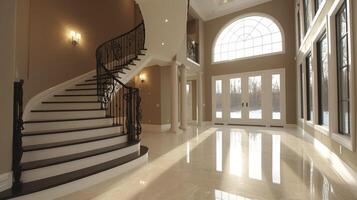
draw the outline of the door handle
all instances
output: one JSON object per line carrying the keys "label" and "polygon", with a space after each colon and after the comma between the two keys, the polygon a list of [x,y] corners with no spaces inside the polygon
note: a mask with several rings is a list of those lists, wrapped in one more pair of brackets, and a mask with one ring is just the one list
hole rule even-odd
{"label": "door handle", "polygon": [[247,101],[246,103],[246,107],[250,106],[249,105]]}

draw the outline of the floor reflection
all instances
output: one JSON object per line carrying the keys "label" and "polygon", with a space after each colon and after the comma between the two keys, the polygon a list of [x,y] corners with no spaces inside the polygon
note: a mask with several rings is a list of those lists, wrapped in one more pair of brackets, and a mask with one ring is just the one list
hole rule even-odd
{"label": "floor reflection", "polygon": [[357,200],[357,191],[347,184],[344,175],[348,174],[342,167],[342,174],[335,171],[336,166],[341,166],[341,162],[331,162],[331,160],[336,161],[336,156],[332,155],[326,147],[316,141],[308,142],[304,139],[303,133],[292,129],[282,129],[242,127],[208,126],[209,127],[192,129],[180,134],[142,133],[142,143],[150,148],[148,164],[121,177],[116,177],[105,183],[66,197],[62,200],[73,199],[88,199],[105,200],[109,199],[134,200],[155,200],[159,199],[182,200],[328,200]]}
{"label": "floor reflection", "polygon": [[281,165],[280,161],[281,159],[280,150],[281,140],[281,136],[279,135],[273,135],[272,138],[272,145],[273,149],[272,154],[272,182],[276,184],[280,184],[281,180],[280,173]]}
{"label": "floor reflection", "polygon": [[222,164],[223,166],[222,161],[223,163],[222,156],[222,150],[223,148],[222,141],[223,143],[222,138],[222,131],[216,131],[216,171],[221,172],[222,170]]}
{"label": "floor reflection", "polygon": [[249,177],[252,179],[262,180],[262,134],[258,133],[249,133]]}
{"label": "floor reflection", "polygon": [[[312,200],[319,199],[324,200],[339,199],[333,191],[333,188],[327,176],[320,172],[316,167],[313,160],[304,152],[304,146],[292,150],[290,145],[285,143],[280,132],[261,132],[256,130],[250,131],[243,129],[230,129],[229,131],[219,130],[216,131],[215,143],[216,141],[216,171],[222,173],[229,172],[230,175],[242,178],[243,184],[249,184],[258,186],[256,181],[261,181],[261,187],[265,186],[273,187],[281,185],[284,187],[289,187],[293,185],[301,187],[291,187],[297,194],[297,199],[308,199]],[[215,189],[215,199],[229,200],[234,199],[250,199],[235,194]],[[299,186],[299,182],[304,183]]]}
{"label": "floor reflection", "polygon": [[219,190],[216,189],[214,195],[215,193],[215,200],[252,200],[248,198],[247,198],[234,194],[226,192]]}
{"label": "floor reflection", "polygon": [[230,163],[230,174],[240,176],[241,178],[242,174],[243,157],[242,152],[242,133],[237,131],[231,131],[230,134],[230,149],[229,153]]}

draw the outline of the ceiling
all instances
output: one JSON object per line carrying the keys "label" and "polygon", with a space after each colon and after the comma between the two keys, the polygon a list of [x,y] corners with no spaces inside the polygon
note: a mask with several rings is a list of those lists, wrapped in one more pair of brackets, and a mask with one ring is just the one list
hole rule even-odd
{"label": "ceiling", "polygon": [[272,1],[270,0],[191,0],[191,6],[204,21],[210,20],[218,17],[222,16],[241,10],[261,4],[267,2]]}

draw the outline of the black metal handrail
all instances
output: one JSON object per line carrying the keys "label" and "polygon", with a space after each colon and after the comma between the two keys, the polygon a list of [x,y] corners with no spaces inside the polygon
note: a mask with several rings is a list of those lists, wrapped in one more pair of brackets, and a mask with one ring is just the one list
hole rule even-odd
{"label": "black metal handrail", "polygon": [[19,80],[21,81],[16,81],[14,84],[14,94],[13,117],[13,150],[12,163],[13,177],[14,175],[13,182],[13,186],[12,188],[14,193],[16,193],[20,190],[21,190],[22,185],[21,180],[21,174],[22,170],[21,165],[21,161],[23,153],[22,143],[22,139],[23,121],[22,117],[23,115],[23,86],[24,80]]}
{"label": "black metal handrail", "polygon": [[102,109],[106,109],[106,116],[112,118],[113,125],[122,125],[121,132],[128,134],[128,138],[129,142],[135,142],[140,140],[141,128],[141,100],[138,88],[130,87],[119,80],[119,76],[125,73],[124,70],[128,68],[129,65],[134,66],[134,61],[138,60],[138,56],[141,55],[145,44],[145,27],[143,22],[128,32],[110,40],[104,43],[98,47],[96,52],[97,66],[97,94],[100,102],[102,102]]}

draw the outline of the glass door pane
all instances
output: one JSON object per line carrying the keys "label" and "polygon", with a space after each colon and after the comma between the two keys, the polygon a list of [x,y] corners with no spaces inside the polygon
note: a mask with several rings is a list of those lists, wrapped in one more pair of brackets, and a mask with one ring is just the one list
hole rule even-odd
{"label": "glass door pane", "polygon": [[216,102],[215,109],[216,107],[215,116],[218,119],[222,119],[223,117],[223,98],[222,91],[223,89],[222,80],[216,80],[215,83],[215,98]]}
{"label": "glass door pane", "polygon": [[242,117],[242,82],[241,78],[233,78],[235,79],[230,79],[230,118],[233,119],[241,119]]}
{"label": "glass door pane", "polygon": [[273,74],[272,77],[272,119],[275,120],[280,120],[281,118],[281,79],[280,74]]}
{"label": "glass door pane", "polygon": [[262,119],[262,76],[258,75],[259,76],[249,76],[248,80],[248,84],[249,106],[248,104],[249,110],[249,119]]}

